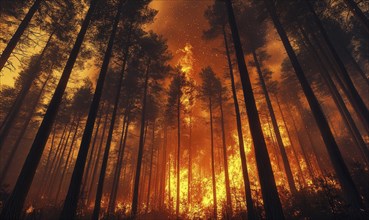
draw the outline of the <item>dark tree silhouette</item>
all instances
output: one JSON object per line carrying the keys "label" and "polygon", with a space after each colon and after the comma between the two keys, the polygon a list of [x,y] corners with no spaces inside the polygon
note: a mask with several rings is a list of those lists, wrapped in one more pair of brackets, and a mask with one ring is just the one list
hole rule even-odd
{"label": "dark tree silhouette", "polygon": [[279,197],[267,149],[263,133],[261,128],[260,121],[255,102],[255,99],[253,94],[250,80],[243,55],[244,54],[241,43],[231,1],[227,0],[226,3],[228,14],[229,23],[231,28],[232,35],[237,59],[238,67],[240,74],[246,106],[250,129],[253,140],[258,171],[266,213],[267,218],[274,219],[284,219],[282,207]]}

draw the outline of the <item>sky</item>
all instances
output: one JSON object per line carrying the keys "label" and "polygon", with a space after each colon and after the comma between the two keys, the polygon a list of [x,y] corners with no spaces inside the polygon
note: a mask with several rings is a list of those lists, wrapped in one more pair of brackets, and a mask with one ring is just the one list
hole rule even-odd
{"label": "sky", "polygon": [[151,29],[155,32],[164,36],[168,41],[169,50],[171,51],[174,56],[172,64],[176,65],[183,55],[180,51],[188,44],[192,45],[193,61],[193,73],[197,76],[201,69],[209,65],[217,72],[222,71],[222,69],[226,64],[226,59],[222,52],[214,49],[215,48],[223,47],[223,42],[218,40],[210,41],[206,41],[202,39],[203,31],[209,27],[208,23],[204,16],[204,12],[208,6],[212,5],[213,1],[204,0],[200,1],[182,0],[153,0],[150,6],[159,11],[153,23],[148,26],[148,29]]}
{"label": "sky", "polygon": [[[212,0],[202,0],[198,1],[188,0],[153,0],[150,6],[159,11],[153,23],[148,26],[148,29],[151,29],[157,33],[163,35],[168,41],[169,50],[173,53],[174,57],[171,63],[176,65],[183,54],[178,51],[184,48],[186,44],[192,45],[192,51],[194,60],[193,67],[193,73],[196,78],[203,67],[211,66],[218,76],[223,76],[227,66],[226,59],[224,52],[224,43],[222,38],[209,41],[202,38],[203,32],[210,27],[204,15],[205,10],[215,2]],[[274,76],[278,78],[280,70],[280,65],[286,56],[285,52],[275,30],[271,24],[268,25],[270,30],[267,34],[268,41],[265,48],[271,56],[267,64],[269,68],[275,72]]]}
{"label": "sky", "polygon": [[[175,65],[179,64],[179,60],[184,56],[183,50],[187,44],[191,46],[192,60],[192,69],[191,74],[198,79],[200,70],[207,66],[212,67],[216,74],[221,77],[227,70],[226,58],[224,54],[224,41],[220,38],[211,41],[202,39],[203,31],[209,28],[208,23],[204,16],[204,12],[209,6],[213,4],[214,0],[153,0],[149,6],[159,11],[153,23],[147,25],[147,30],[152,30],[157,33],[163,35],[167,40],[169,48],[174,57],[170,64]],[[269,41],[266,48],[271,57],[268,63],[268,67],[276,72],[275,76],[279,75],[281,63],[286,56],[278,37],[272,25],[268,25],[270,30],[267,37]],[[14,86],[14,77],[19,74],[21,68],[5,69],[0,76],[0,85],[5,85]],[[87,73],[81,75],[89,75],[93,81],[97,72],[90,69],[83,72]],[[12,55],[9,59],[18,67],[19,63]],[[35,53],[40,49],[36,47],[29,50]]]}

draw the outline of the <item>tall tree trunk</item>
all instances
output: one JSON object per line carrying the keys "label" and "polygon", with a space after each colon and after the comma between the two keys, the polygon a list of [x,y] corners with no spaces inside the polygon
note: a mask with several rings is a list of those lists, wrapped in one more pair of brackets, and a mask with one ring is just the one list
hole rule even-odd
{"label": "tall tree trunk", "polygon": [[77,120],[76,128],[75,128],[71,143],[69,149],[63,170],[61,177],[61,179],[58,186],[56,195],[55,200],[56,204],[58,201],[59,195],[61,191],[62,186],[66,172],[67,172],[69,161],[71,158],[72,153],[74,149],[74,145],[78,131],[79,125],[81,120],[81,116],[79,116]]}
{"label": "tall tree trunk", "polygon": [[60,219],[64,219],[66,220],[75,218],[76,211],[77,209],[78,199],[80,192],[83,175],[88,152],[94,125],[104,85],[105,78],[109,64],[112,53],[113,47],[122,9],[123,0],[121,0],[118,7],[117,12],[115,16],[112,29],[102,65],[96,87],[93,99],[90,108],[87,120],[81,142],[78,154],[73,172],[68,191],[63,207]]}
{"label": "tall tree trunk", "polygon": [[62,145],[64,141],[67,130],[67,124],[68,126],[67,122],[64,127],[63,131],[58,144],[56,148],[56,150],[51,160],[51,164],[45,167],[45,170],[42,176],[41,182],[41,186],[40,186],[37,194],[42,198],[45,196],[46,189],[48,185],[49,181],[47,181],[47,178],[50,178],[52,173],[53,168],[57,158],[60,153],[62,149]]}
{"label": "tall tree trunk", "polygon": [[149,170],[148,190],[146,201],[146,214],[149,210],[150,201],[151,185],[152,175],[153,163],[154,151],[155,143],[154,145],[155,137],[155,118],[153,122],[152,135],[151,151],[150,155]]}
{"label": "tall tree trunk", "polygon": [[270,124],[271,124],[268,115],[265,116],[265,117],[267,121],[268,129],[270,137],[271,144],[273,149],[273,151],[277,165],[278,171],[283,172],[280,164],[280,160],[278,152],[278,147],[274,137],[275,136],[272,128]]}
{"label": "tall tree trunk", "polygon": [[[335,78],[337,82],[343,91],[354,110],[364,127],[367,133],[368,131],[369,133],[369,121],[366,121],[365,117],[361,114],[359,107],[355,101],[353,99],[352,95],[348,90],[344,83],[344,82],[338,74],[339,70],[335,68],[336,66],[331,60],[329,56],[326,53],[320,41],[315,35],[316,34],[311,34],[311,36],[314,41],[317,45],[320,50],[320,54],[323,56],[324,60],[328,63],[331,68],[331,72]],[[299,30],[303,33],[305,30],[302,28]]]}
{"label": "tall tree trunk", "polygon": [[365,27],[367,32],[369,33],[369,20],[358,6],[354,0],[344,0],[344,1],[349,8],[355,15],[360,21],[364,27]]}
{"label": "tall tree trunk", "polygon": [[[101,205],[101,201],[103,190],[105,176],[107,165],[113,134],[115,124],[116,116],[119,106],[120,92],[121,94],[123,80],[125,72],[126,64],[128,56],[128,44],[126,47],[126,52],[127,52],[124,58],[120,76],[115,96],[114,105],[111,121],[106,144],[104,153],[103,157],[103,161],[101,167],[100,174],[96,196],[94,209],[92,219],[97,220],[98,220]],[[114,34],[115,35],[116,30],[119,20],[122,8],[122,3],[125,1],[121,0],[121,2],[116,15],[114,26],[115,29]],[[103,88],[104,87],[101,87],[101,93]]]}
{"label": "tall tree trunk", "polygon": [[188,165],[188,200],[187,199],[188,208],[191,209],[191,201],[192,193],[191,189],[192,173],[192,116],[191,114],[193,113],[190,113],[189,120],[189,139],[188,152],[189,156]]}
{"label": "tall tree trunk", "polygon": [[[52,138],[49,152],[48,153],[47,160],[46,158],[46,163],[42,171],[42,179],[44,179],[45,174],[48,169],[51,159],[52,154],[54,150],[55,143],[56,131],[57,125],[57,121],[54,125],[54,129]],[[41,184],[38,190],[37,191],[36,195],[40,196],[39,197],[37,202],[42,202],[43,196],[41,195],[42,189],[41,187],[43,186],[43,181],[40,181]],[[0,185],[2,185],[1,182]]]}
{"label": "tall tree trunk", "polygon": [[20,24],[17,29],[15,33],[12,37],[4,50],[1,55],[0,60],[0,71],[2,70],[11,54],[18,43],[21,37],[28,26],[32,18],[35,13],[39,8],[43,0],[35,0],[35,1]]}
{"label": "tall tree trunk", "polygon": [[149,76],[150,64],[150,60],[147,65],[147,67],[145,75],[145,79],[143,95],[142,107],[141,118],[141,122],[140,135],[138,153],[136,171],[136,173],[134,181],[134,186],[132,204],[132,209],[131,214],[133,218],[137,215],[138,205],[138,196],[140,179],[141,169],[142,159],[143,155],[144,141],[144,133],[146,117],[146,105],[147,95]]}
{"label": "tall tree trunk", "polygon": [[355,209],[359,209],[363,207],[360,195],[352,179],[348,169],[339,150],[338,146],[335,140],[328,123],[319,103],[308,82],[306,78],[295,53],[290,43],[286,33],[276,13],[274,3],[270,0],[265,0],[266,5],[270,15],[271,15],[274,25],[277,30],[289,57],[291,61],[293,67],[298,78],[313,114],[322,136],[325,144],[329,153],[330,158],[339,180],[341,186],[348,200]]}
{"label": "tall tree trunk", "polygon": [[37,133],[28,155],[26,159],[16,183],[14,189],[5,204],[0,215],[0,219],[19,219],[20,215],[21,215],[23,206],[33,180],[35,174],[52,127],[67,84],[72,70],[81,46],[95,8],[97,0],[93,0],[90,4],[90,7],[83,22],[82,26],[67,62],[54,94],[51,100],[42,122]]}
{"label": "tall tree trunk", "polygon": [[214,151],[214,146],[213,129],[213,125],[212,106],[212,100],[210,96],[209,99],[209,114],[210,124],[211,142],[211,158],[212,176],[212,180],[213,198],[213,213],[214,219],[217,219],[217,204],[216,191],[216,187],[215,170],[215,163],[214,156],[215,158]]}
{"label": "tall tree trunk", "polygon": [[124,156],[126,143],[128,132],[129,124],[129,120],[128,116],[125,116],[125,118],[123,121],[123,126],[119,144],[120,148],[119,150],[117,163],[115,171],[114,176],[113,184],[110,196],[108,208],[108,214],[109,214],[113,213],[116,205],[116,200],[121,172]]}
{"label": "tall tree trunk", "polygon": [[271,119],[274,132],[276,136],[276,137],[283,163],[285,172],[287,177],[288,184],[292,194],[296,194],[298,192],[297,191],[293,177],[292,171],[290,165],[283,141],[280,132],[276,118],[274,111],[264,79],[261,69],[259,61],[256,54],[255,50],[252,51],[252,52],[257,71],[262,89],[264,94]]}
{"label": "tall tree trunk", "polygon": [[244,55],[233,10],[232,4],[230,0],[226,0],[226,3],[228,11],[228,18],[232,33],[240,75],[244,96],[251,134],[253,140],[258,171],[266,215],[267,218],[272,219],[284,219],[284,216],[275,181],[265,141],[260,122],[259,115],[257,110],[249,76],[245,62]]}
{"label": "tall tree trunk", "polygon": [[309,1],[305,0],[306,5],[308,6],[309,10],[313,16],[314,21],[318,27],[319,31],[321,34],[329,50],[338,66],[345,84],[346,84],[348,91],[351,95],[352,101],[354,101],[358,107],[360,111],[360,112],[366,121],[369,121],[369,113],[368,109],[356,89],[344,65],[332,43],[329,38],[327,33],[323,26],[323,25],[319,18],[315,12],[313,7]]}
{"label": "tall tree trunk", "polygon": [[240,155],[242,167],[242,171],[244,183],[247,211],[247,216],[249,220],[253,220],[257,218],[256,217],[253,203],[250,183],[248,171],[248,167],[246,157],[244,145],[244,141],[243,137],[241,117],[239,107],[236,90],[234,78],[233,69],[231,58],[230,56],[228,42],[226,34],[225,27],[223,27],[223,34],[226,52],[229,71],[230,73],[232,93],[233,100],[235,109],[237,126],[237,132],[238,136],[239,148]]}
{"label": "tall tree trunk", "polygon": [[[295,129],[297,134],[297,140],[301,149],[305,162],[311,178],[314,178],[314,176],[310,161],[309,159],[308,161],[308,157],[304,146],[302,146],[302,142],[299,135],[295,124],[293,123]],[[277,95],[275,95],[275,96],[279,111],[281,113],[284,124],[284,128],[285,127],[288,134],[288,137],[291,143],[291,148],[292,146],[292,139],[291,134],[287,126],[287,123],[280,103]],[[302,170],[300,164],[300,162],[297,157],[297,155],[295,152],[295,158],[298,163],[299,169],[301,174],[303,175]],[[306,182],[305,177],[303,177],[305,183],[306,185]],[[290,115],[292,118],[291,112]]]}
{"label": "tall tree trunk", "polygon": [[181,126],[180,121],[181,113],[180,115],[181,105],[181,100],[180,102],[181,96],[181,78],[179,84],[178,89],[177,108],[177,166],[176,170],[177,182],[176,194],[177,192],[176,201],[176,214],[177,218],[179,217],[180,199],[180,158],[181,142],[180,144],[181,136]]}
{"label": "tall tree trunk", "polygon": [[341,115],[343,120],[353,139],[363,154],[363,156],[367,164],[369,164],[369,151],[351,115],[337,89],[332,79],[331,79],[328,71],[321,60],[318,53],[312,44],[308,36],[304,30],[300,29],[306,43],[307,43],[306,47],[311,54],[316,60],[321,68],[321,74],[330,91],[332,95],[333,100],[335,103]]}
{"label": "tall tree trunk", "polygon": [[[324,159],[318,151],[317,149],[319,148],[317,144],[314,140],[313,135],[311,132],[314,128],[313,129],[311,124],[309,127],[309,123],[305,122],[308,121],[306,120],[307,118],[305,110],[303,108],[300,100],[297,100],[296,104],[296,108],[301,120],[302,126],[303,129],[305,134],[306,134],[309,141],[310,144],[311,142],[311,148],[313,152],[313,154],[319,168],[319,170],[322,175],[326,175],[327,174],[326,167],[323,161],[324,161]],[[291,114],[292,117],[291,117],[293,121],[295,121],[293,115]],[[289,106],[289,111],[291,111]],[[310,118],[307,119],[309,120]]]}
{"label": "tall tree trunk", "polygon": [[164,207],[165,195],[166,177],[166,173],[167,155],[167,132],[168,134],[166,122],[165,122],[163,131],[164,133],[163,154],[162,171],[162,175],[160,187],[160,201],[159,210],[162,210]]}
{"label": "tall tree trunk", "polygon": [[90,153],[88,160],[87,166],[85,171],[84,178],[82,183],[82,187],[81,192],[84,195],[88,180],[88,179],[90,176],[91,167],[93,163],[94,157],[96,156],[97,152],[97,150],[95,150],[96,142],[97,144],[97,139],[99,132],[101,124],[102,116],[104,112],[105,101],[104,103],[103,101],[101,108],[100,107],[100,112],[97,123],[97,127],[96,127],[94,136]]}
{"label": "tall tree trunk", "polygon": [[[49,74],[47,78],[43,83],[42,87],[37,95],[36,99],[32,106],[30,111],[29,112],[24,124],[23,125],[16,141],[12,147],[11,146],[11,150],[10,154],[7,159],[4,167],[0,177],[0,185],[2,184],[6,177],[9,171],[10,165],[12,164],[14,157],[25,134],[28,126],[31,121],[37,107],[40,102],[42,96],[46,86],[51,76],[51,74]],[[54,138],[55,134],[54,136],[53,134],[53,140]]]}
{"label": "tall tree trunk", "polygon": [[90,185],[87,191],[88,195],[87,196],[87,204],[90,204],[91,198],[92,193],[94,185],[96,185],[95,179],[98,171],[99,164],[100,158],[102,151],[102,146],[103,146],[106,129],[108,122],[108,118],[109,114],[107,110],[106,115],[104,121],[103,131],[102,132],[98,149],[92,174]]}
{"label": "tall tree trunk", "polygon": [[1,125],[0,134],[0,150],[2,149],[5,141],[8,136],[10,131],[13,126],[18,114],[21,109],[23,103],[33,83],[38,76],[41,70],[41,63],[43,59],[44,55],[46,51],[49,47],[52,39],[55,33],[56,29],[50,34],[50,35],[47,41],[47,42],[38,58],[36,63],[34,67],[35,69],[30,71],[28,74],[27,78],[23,83],[22,87],[17,96],[11,108]]}
{"label": "tall tree trunk", "polygon": [[304,184],[305,185],[302,185],[300,182],[300,188],[304,187],[303,186],[307,186],[307,183],[301,167],[300,161],[298,157],[297,153],[295,149],[295,147],[292,141],[292,137],[291,137],[289,129],[287,125],[285,117],[280,105],[277,95],[275,95],[276,100],[279,112],[280,112],[284,126],[286,130],[287,135],[290,142],[290,146],[296,162],[297,163],[296,167],[297,166],[299,173],[299,175],[302,180]]}
{"label": "tall tree trunk", "polygon": [[[72,123],[69,130],[68,134],[59,155],[57,159],[54,167],[51,173],[48,187],[45,188],[47,189],[46,194],[47,196],[51,201],[52,195],[54,192],[55,181],[58,179],[60,172],[61,167],[64,159],[64,155],[68,145],[70,139],[70,135],[72,134],[73,127],[73,123]],[[75,118],[73,118],[72,122],[73,122]]]}
{"label": "tall tree trunk", "polygon": [[229,175],[228,164],[228,159],[226,141],[224,121],[223,104],[223,100],[222,93],[220,93],[219,98],[219,102],[221,117],[221,122],[222,140],[223,160],[224,164],[225,176],[226,194],[227,210],[227,216],[232,217],[232,211],[233,213],[231,196],[230,187]]}

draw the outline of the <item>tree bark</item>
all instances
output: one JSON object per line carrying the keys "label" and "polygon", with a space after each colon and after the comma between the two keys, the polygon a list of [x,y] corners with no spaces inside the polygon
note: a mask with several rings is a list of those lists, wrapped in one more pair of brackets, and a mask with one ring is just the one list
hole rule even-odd
{"label": "tree bark", "polygon": [[87,204],[90,204],[92,192],[93,190],[93,186],[96,185],[95,178],[97,174],[99,165],[100,157],[102,152],[102,148],[104,141],[105,133],[108,122],[108,118],[109,114],[107,111],[105,116],[103,129],[101,136],[98,151],[95,160],[94,168],[93,171],[89,188],[86,190],[88,194],[87,199]]}
{"label": "tree bark", "polygon": [[326,31],[323,26],[323,25],[318,16],[315,12],[313,7],[309,1],[305,0],[306,5],[308,6],[309,10],[313,16],[314,21],[318,27],[321,34],[328,48],[339,68],[340,72],[345,84],[346,84],[349,93],[350,93],[352,101],[355,102],[363,118],[367,121],[369,121],[369,111],[358,92],[357,91],[345,67],[336,50],[330,40]]}
{"label": "tree bark", "polygon": [[276,13],[274,3],[270,0],[265,0],[266,5],[270,15],[271,15],[274,25],[280,37],[290,59],[293,67],[298,78],[313,114],[322,136],[325,144],[329,153],[330,160],[331,160],[335,171],[337,175],[341,186],[347,199],[355,209],[359,209],[363,207],[360,195],[352,179],[348,169],[339,150],[338,146],[335,140],[328,123],[326,118],[316,97],[311,88],[306,78],[295,53],[290,43],[286,33]]}
{"label": "tree bark", "polygon": [[267,107],[268,108],[271,119],[274,132],[276,136],[277,141],[282,159],[285,171],[287,178],[288,184],[292,194],[296,194],[298,192],[297,191],[293,177],[292,171],[290,165],[283,141],[280,132],[276,118],[272,104],[270,98],[263,75],[261,69],[259,61],[256,54],[255,50],[252,51],[254,61],[255,63],[260,82],[266,101]]}
{"label": "tree bark", "polygon": [[228,18],[232,33],[234,46],[235,48],[243,91],[249,123],[251,135],[253,140],[256,160],[262,193],[266,215],[267,218],[272,219],[284,219],[284,216],[275,181],[266,145],[259,118],[249,76],[245,62],[244,55],[237,27],[236,21],[234,16],[232,4],[230,0],[226,0],[226,3],[228,11]]}
{"label": "tree bark", "polygon": [[37,95],[36,100],[33,104],[23,125],[16,141],[12,147],[11,146],[11,151],[9,156],[7,159],[4,167],[0,177],[0,184],[1,186],[6,177],[9,171],[10,165],[12,164],[14,157],[25,134],[28,126],[31,121],[37,107],[40,102],[42,96],[45,88],[51,76],[51,74],[49,74],[47,78],[43,83],[42,87]]}
{"label": "tree bark", "polygon": [[23,103],[27,95],[28,94],[33,83],[38,76],[41,70],[41,63],[43,59],[45,53],[48,48],[56,30],[56,28],[50,35],[45,46],[42,51],[38,58],[34,68],[28,75],[27,79],[23,83],[23,85],[16,98],[10,110],[6,116],[5,119],[1,125],[0,134],[0,151],[3,147],[4,143],[8,136],[10,131],[14,124],[14,122],[21,109]]}
{"label": "tree bark", "polygon": [[211,158],[212,176],[212,180],[213,198],[213,213],[214,219],[217,219],[217,204],[216,191],[216,187],[215,170],[215,163],[214,156],[215,158],[214,151],[214,146],[213,129],[213,125],[212,106],[212,100],[210,96],[209,99],[209,114],[210,124],[211,142]]}
{"label": "tree bark", "polygon": [[257,218],[256,217],[253,203],[250,183],[248,171],[248,167],[246,157],[244,145],[244,141],[243,137],[241,117],[239,107],[236,90],[232,63],[229,50],[228,42],[226,34],[225,27],[223,27],[223,34],[226,52],[229,71],[230,73],[232,93],[233,100],[235,109],[237,126],[237,132],[238,136],[239,148],[240,155],[242,167],[242,171],[244,183],[247,211],[247,216],[249,220],[253,220]]}
{"label": "tree bark", "polygon": [[233,213],[231,196],[230,187],[229,175],[228,164],[228,159],[226,141],[224,121],[223,104],[223,100],[222,93],[220,93],[219,97],[219,101],[221,121],[222,141],[223,158],[225,174],[226,195],[227,209],[227,216],[232,217],[232,211]]}
{"label": "tree bark", "polygon": [[306,47],[311,54],[316,60],[321,68],[321,74],[330,91],[332,95],[333,100],[335,103],[340,113],[343,120],[353,139],[363,154],[363,156],[367,164],[369,164],[369,151],[351,115],[337,89],[333,81],[330,77],[329,73],[322,62],[318,53],[312,44],[308,36],[304,30],[300,29],[306,43],[307,43]]}
{"label": "tree bark", "polygon": [[177,185],[176,192],[177,190],[176,203],[176,214],[177,218],[179,218],[180,198],[180,153],[181,145],[180,140],[181,140],[180,136],[181,134],[180,115],[181,103],[180,98],[181,100],[181,79],[179,75],[178,97],[177,100],[177,170],[176,174],[177,176]]}
{"label": "tree bark", "polygon": [[112,29],[102,65],[96,87],[93,99],[90,108],[87,120],[81,142],[78,154],[73,172],[68,191],[63,207],[62,212],[60,218],[65,220],[74,219],[76,214],[78,199],[80,192],[83,175],[88,152],[94,125],[104,85],[105,78],[109,64],[112,53],[113,47],[122,9],[123,0],[121,0],[115,16]]}
{"label": "tree bark", "polygon": [[[103,157],[103,161],[101,167],[100,174],[96,196],[94,209],[92,219],[94,220],[98,220],[101,205],[101,201],[105,176],[107,165],[113,134],[115,124],[116,116],[119,106],[120,92],[121,94],[123,80],[125,72],[126,64],[128,56],[128,53],[127,52],[126,54],[124,58],[122,67],[121,71],[121,75],[119,79],[115,96],[114,105],[111,121],[109,130],[107,140]],[[123,0],[121,0],[115,19],[114,25],[114,29],[113,33],[115,37],[116,30],[119,22],[120,16],[122,10]],[[128,51],[129,46],[127,44],[126,49],[127,47],[126,52]],[[103,87],[101,87],[101,91],[99,92],[102,92]]]}
{"label": "tree bark", "polygon": [[39,189],[37,194],[42,198],[45,196],[45,189],[47,188],[49,181],[47,181],[47,177],[51,178],[52,171],[57,158],[61,151],[63,142],[64,142],[65,137],[67,129],[67,125],[69,124],[65,124],[63,131],[61,136],[57,147],[53,157],[51,161],[52,161],[50,165],[45,167],[45,170],[43,175],[42,176],[41,185]]}
{"label": "tree bark", "polygon": [[30,150],[16,183],[14,189],[5,204],[0,215],[0,218],[5,220],[10,219],[19,219],[22,212],[23,206],[33,180],[35,174],[52,127],[68,81],[70,75],[78,54],[95,8],[97,0],[93,0],[90,4],[90,7],[83,22],[82,26],[67,62],[58,85],[48,107]]}
{"label": "tree bark", "polygon": [[149,173],[148,187],[148,191],[146,201],[146,214],[149,210],[150,201],[151,185],[152,176],[153,164],[154,149],[155,145],[154,143],[155,139],[155,118],[153,122],[152,135],[151,152],[150,154]]}
{"label": "tree bark", "polygon": [[100,107],[100,112],[97,123],[97,127],[96,127],[94,136],[90,153],[88,160],[87,166],[85,172],[82,185],[81,193],[84,194],[90,174],[91,167],[93,162],[94,156],[96,156],[97,152],[97,150],[95,150],[95,148],[97,141],[98,134],[100,129],[103,112],[104,110],[105,102],[103,102],[101,108]]}
{"label": "tree bark", "polygon": [[149,76],[150,64],[150,60],[147,65],[147,67],[145,75],[145,79],[143,97],[142,105],[141,120],[140,137],[139,144],[137,161],[136,172],[134,183],[133,197],[132,202],[132,209],[131,214],[133,218],[136,217],[137,213],[138,205],[138,195],[140,178],[141,170],[142,159],[143,155],[144,141],[144,133],[146,117],[146,105],[147,95]]}
{"label": "tree bark", "polygon": [[123,124],[122,132],[119,145],[120,147],[118,155],[118,159],[114,176],[113,184],[110,196],[108,208],[108,214],[109,214],[113,213],[116,205],[116,200],[118,189],[121,172],[124,157],[126,142],[128,133],[129,123],[129,117],[128,119],[126,115]]}
{"label": "tree bark", "polygon": [[56,195],[55,200],[56,204],[58,202],[59,194],[60,194],[65,175],[68,168],[69,161],[71,158],[71,157],[73,150],[74,145],[78,131],[79,126],[81,119],[81,117],[80,116],[77,120],[76,129],[75,127],[74,133],[67,156],[67,158],[65,162],[65,166],[64,166],[60,181],[58,186]]}

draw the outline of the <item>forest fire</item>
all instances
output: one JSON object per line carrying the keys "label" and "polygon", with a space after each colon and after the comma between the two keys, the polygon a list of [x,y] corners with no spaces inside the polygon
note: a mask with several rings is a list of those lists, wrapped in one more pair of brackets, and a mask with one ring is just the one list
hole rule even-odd
{"label": "forest fire", "polygon": [[249,219],[369,219],[369,96],[369,57],[367,52],[369,32],[368,5],[351,0],[333,1],[274,1],[270,0],[214,1],[149,1],[99,0],[82,1],[68,0],[0,1],[0,219],[72,220],[77,219]]}

